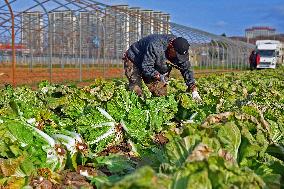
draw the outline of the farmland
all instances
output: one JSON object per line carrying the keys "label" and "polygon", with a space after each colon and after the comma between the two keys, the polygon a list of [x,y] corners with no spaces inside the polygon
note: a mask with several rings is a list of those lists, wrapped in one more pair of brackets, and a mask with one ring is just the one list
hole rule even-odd
{"label": "farmland", "polygon": [[115,188],[119,189],[134,188],[155,188],[159,189],[170,188],[174,189],[189,188],[284,188],[284,67],[274,70],[263,70],[229,73],[197,78],[197,85],[203,101],[199,103],[192,100],[191,95],[186,93],[186,87],[183,81],[178,79],[171,79],[168,88],[168,95],[164,97],[152,97],[145,85],[143,89],[145,96],[141,98],[126,89],[125,80],[115,79],[108,81],[98,79],[88,86],[80,87],[73,85],[50,84],[47,80],[39,83],[37,89],[24,86],[14,88],[8,84],[0,90],[0,189],[25,187],[52,188]]}
{"label": "farmland", "polygon": [[[53,83],[77,83],[81,86],[84,85],[89,84],[95,79],[102,78],[107,79],[120,78],[124,78],[124,72],[122,64],[116,65],[110,64],[102,65],[96,64],[98,65],[87,65],[82,66],[81,71],[78,66],[72,65],[67,65],[63,66],[59,65],[53,65],[51,69],[47,66],[39,65],[34,65],[29,67],[28,65],[17,65],[15,72],[15,85],[23,85],[36,86],[40,81],[45,80],[51,81]],[[193,67],[196,77],[200,77],[208,74],[229,72],[236,71],[241,71],[236,68],[236,69],[220,67],[216,67],[212,68],[208,67]],[[13,78],[12,69],[11,63],[9,64],[4,64],[0,65],[0,86],[6,83],[12,83]],[[181,76],[178,70],[173,70],[171,75],[176,78],[182,77]]]}
{"label": "farmland", "polygon": [[[55,83],[70,82],[76,82],[80,80],[80,76],[82,81],[91,80],[95,78],[110,78],[121,77],[123,74],[123,69],[118,67],[111,66],[105,65],[107,66],[92,66],[88,67],[84,66],[81,70],[77,67],[73,66],[68,67],[66,66],[63,68],[59,66],[55,66],[51,69],[46,66],[42,66],[29,68],[28,66],[17,66],[15,73],[15,83],[18,85],[28,84],[29,85],[34,85],[38,83],[43,80],[50,80]],[[12,69],[11,65],[6,65],[4,66],[0,66],[0,73],[3,73],[2,77],[0,77],[0,84],[7,83],[12,83]]]}

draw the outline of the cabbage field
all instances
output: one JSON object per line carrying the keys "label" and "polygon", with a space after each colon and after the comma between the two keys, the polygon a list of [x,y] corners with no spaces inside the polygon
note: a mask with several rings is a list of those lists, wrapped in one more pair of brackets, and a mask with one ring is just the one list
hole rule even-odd
{"label": "cabbage field", "polygon": [[194,189],[229,188],[267,188],[271,189],[284,188],[284,67],[273,70],[260,70],[209,76],[197,79],[197,84],[203,101],[199,103],[193,101],[190,94],[185,93],[186,87],[182,80],[170,79],[167,97],[153,97],[144,85],[145,98],[141,98],[126,89],[125,80],[114,80],[110,81],[98,80],[88,86],[80,88],[73,85],[61,85],[41,82],[36,90],[23,86],[14,88],[8,84],[0,89],[0,189],[37,188],[45,189],[58,188],[94,188],[103,189],[107,188],[124,189],[179,189],[190,188]]}

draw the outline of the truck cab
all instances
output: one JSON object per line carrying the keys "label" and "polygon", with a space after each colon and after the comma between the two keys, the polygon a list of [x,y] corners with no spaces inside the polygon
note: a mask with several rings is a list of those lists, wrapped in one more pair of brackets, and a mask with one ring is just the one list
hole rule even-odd
{"label": "truck cab", "polygon": [[274,69],[276,68],[276,64],[279,62],[281,54],[280,56],[280,53],[281,45],[280,41],[272,40],[257,40],[256,43],[257,52],[259,53],[260,57],[260,62],[257,66],[257,68],[270,68]]}

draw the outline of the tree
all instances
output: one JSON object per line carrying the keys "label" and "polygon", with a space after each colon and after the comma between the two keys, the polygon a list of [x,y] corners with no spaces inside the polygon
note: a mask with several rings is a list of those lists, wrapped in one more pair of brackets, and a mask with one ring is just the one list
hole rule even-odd
{"label": "tree", "polygon": [[221,36],[226,37],[226,34],[224,33],[222,33]]}

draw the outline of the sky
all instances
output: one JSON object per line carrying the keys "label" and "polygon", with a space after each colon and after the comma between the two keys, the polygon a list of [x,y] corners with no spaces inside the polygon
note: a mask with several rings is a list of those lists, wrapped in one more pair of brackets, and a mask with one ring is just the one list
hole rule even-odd
{"label": "sky", "polygon": [[131,6],[137,6],[146,9],[151,9],[166,12],[171,14],[171,21],[180,24],[199,29],[212,33],[220,35],[224,33],[228,36],[244,36],[245,29],[254,26],[268,26],[276,28],[277,33],[284,33],[284,0],[103,0],[99,1],[108,4],[127,4]]}
{"label": "sky", "polygon": [[[228,36],[244,36],[245,29],[254,26],[268,26],[276,28],[277,33],[284,33],[284,0],[95,0],[105,4],[113,5],[122,4],[127,4],[133,7],[141,7],[141,9],[152,9],[156,11],[161,11],[171,14],[171,21],[180,24],[199,29],[219,35],[224,33]],[[35,1],[27,0],[17,0],[17,6],[21,8],[28,7]]]}

